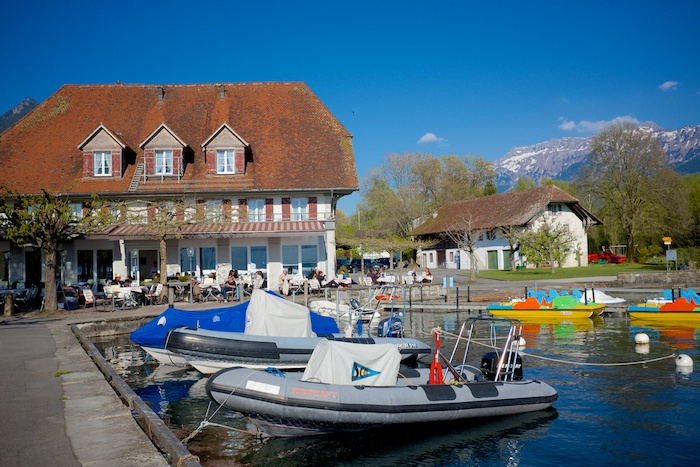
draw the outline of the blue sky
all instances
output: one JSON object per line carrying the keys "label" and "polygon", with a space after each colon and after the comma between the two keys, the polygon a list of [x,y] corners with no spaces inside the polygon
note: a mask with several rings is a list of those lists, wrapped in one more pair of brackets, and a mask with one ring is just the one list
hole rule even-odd
{"label": "blue sky", "polygon": [[[469,1],[421,2],[192,1],[44,2],[7,2],[0,17],[0,64],[0,114],[28,97],[43,101],[63,85],[124,82],[153,84],[270,81],[305,81],[353,135],[358,174],[361,179],[388,153],[420,152],[480,155],[494,161],[512,148],[568,136],[589,136],[616,117],[654,122],[669,129],[700,123],[700,1],[478,2]],[[340,208],[352,213],[360,197],[355,195],[341,200]]]}

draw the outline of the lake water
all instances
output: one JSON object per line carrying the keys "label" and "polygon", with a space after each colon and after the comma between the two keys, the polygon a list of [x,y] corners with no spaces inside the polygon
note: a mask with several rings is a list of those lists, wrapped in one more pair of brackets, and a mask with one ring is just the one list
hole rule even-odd
{"label": "lake water", "polygon": [[[700,445],[700,329],[684,326],[658,326],[630,321],[625,316],[611,316],[583,322],[525,323],[523,333],[527,343],[523,356],[524,378],[544,380],[558,390],[559,398],[551,410],[488,421],[470,421],[457,425],[414,426],[311,438],[261,440],[233,429],[210,426],[189,440],[188,447],[206,465],[324,466],[328,465],[513,466],[605,465],[666,466],[697,465]],[[204,390],[205,379],[194,370],[173,370],[145,360],[139,348],[126,337],[94,342],[134,389],[172,429],[181,440],[190,435],[204,418],[209,402]],[[467,315],[455,313],[407,313],[403,320],[414,336],[432,344],[430,330],[436,326],[455,332]],[[674,358],[629,366],[597,366],[593,365],[656,359],[668,356],[675,351],[689,355],[696,363],[690,374],[677,373]],[[237,413],[223,409],[210,421],[241,430],[253,430],[252,426]],[[651,337],[648,350],[636,348],[633,336],[643,331]],[[446,340],[442,349],[451,349],[452,342]],[[535,356],[549,357],[558,361],[540,359]]]}

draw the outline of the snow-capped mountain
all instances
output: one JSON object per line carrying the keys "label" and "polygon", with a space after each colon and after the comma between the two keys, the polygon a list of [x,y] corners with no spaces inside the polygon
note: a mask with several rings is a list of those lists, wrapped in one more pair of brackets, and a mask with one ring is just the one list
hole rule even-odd
{"label": "snow-capped mountain", "polygon": [[[560,139],[555,139],[529,146],[516,147],[495,162],[497,176],[496,181],[499,191],[504,191],[513,187],[519,178],[528,177],[537,182],[545,178],[571,181],[589,156],[590,137],[569,137]],[[680,173],[692,173],[700,170],[700,126],[689,126],[674,130],[666,130],[652,122],[646,122],[639,127],[650,133],[658,140],[668,156],[670,166]]]}
{"label": "snow-capped mountain", "polygon": [[29,97],[12,109],[8,111],[0,117],[0,134],[38,105],[38,102]]}

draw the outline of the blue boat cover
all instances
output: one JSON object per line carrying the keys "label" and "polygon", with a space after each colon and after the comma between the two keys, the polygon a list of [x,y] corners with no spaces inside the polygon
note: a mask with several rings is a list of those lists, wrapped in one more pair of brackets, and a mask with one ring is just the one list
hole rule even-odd
{"label": "blue boat cover", "polygon": [[[245,328],[247,307],[250,302],[247,301],[234,306],[205,310],[184,310],[176,308],[168,308],[162,313],[141,327],[132,332],[130,336],[133,342],[142,346],[164,348],[166,335],[172,329],[179,326],[229,332],[244,332]],[[338,333],[339,329],[334,318],[322,316],[310,311],[312,330],[317,334],[325,334]],[[267,292],[283,300],[283,298],[273,292]]]}

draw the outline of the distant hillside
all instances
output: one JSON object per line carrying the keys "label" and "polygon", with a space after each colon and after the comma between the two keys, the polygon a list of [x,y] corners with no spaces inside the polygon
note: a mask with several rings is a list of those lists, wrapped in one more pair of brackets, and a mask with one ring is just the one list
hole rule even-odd
{"label": "distant hillside", "polygon": [[[590,155],[590,138],[571,137],[551,140],[533,145],[514,148],[494,163],[497,175],[496,182],[499,191],[505,191],[513,187],[519,178],[528,177],[538,182],[543,178],[571,181]],[[674,130],[666,130],[651,122],[646,122],[639,127],[650,133],[658,140],[668,156],[670,167],[681,173],[692,173],[700,171],[700,126],[689,126]]]}
{"label": "distant hillside", "polygon": [[8,128],[32,110],[38,105],[38,102],[31,98],[27,98],[15,107],[4,114],[0,118],[0,133],[4,132]]}

